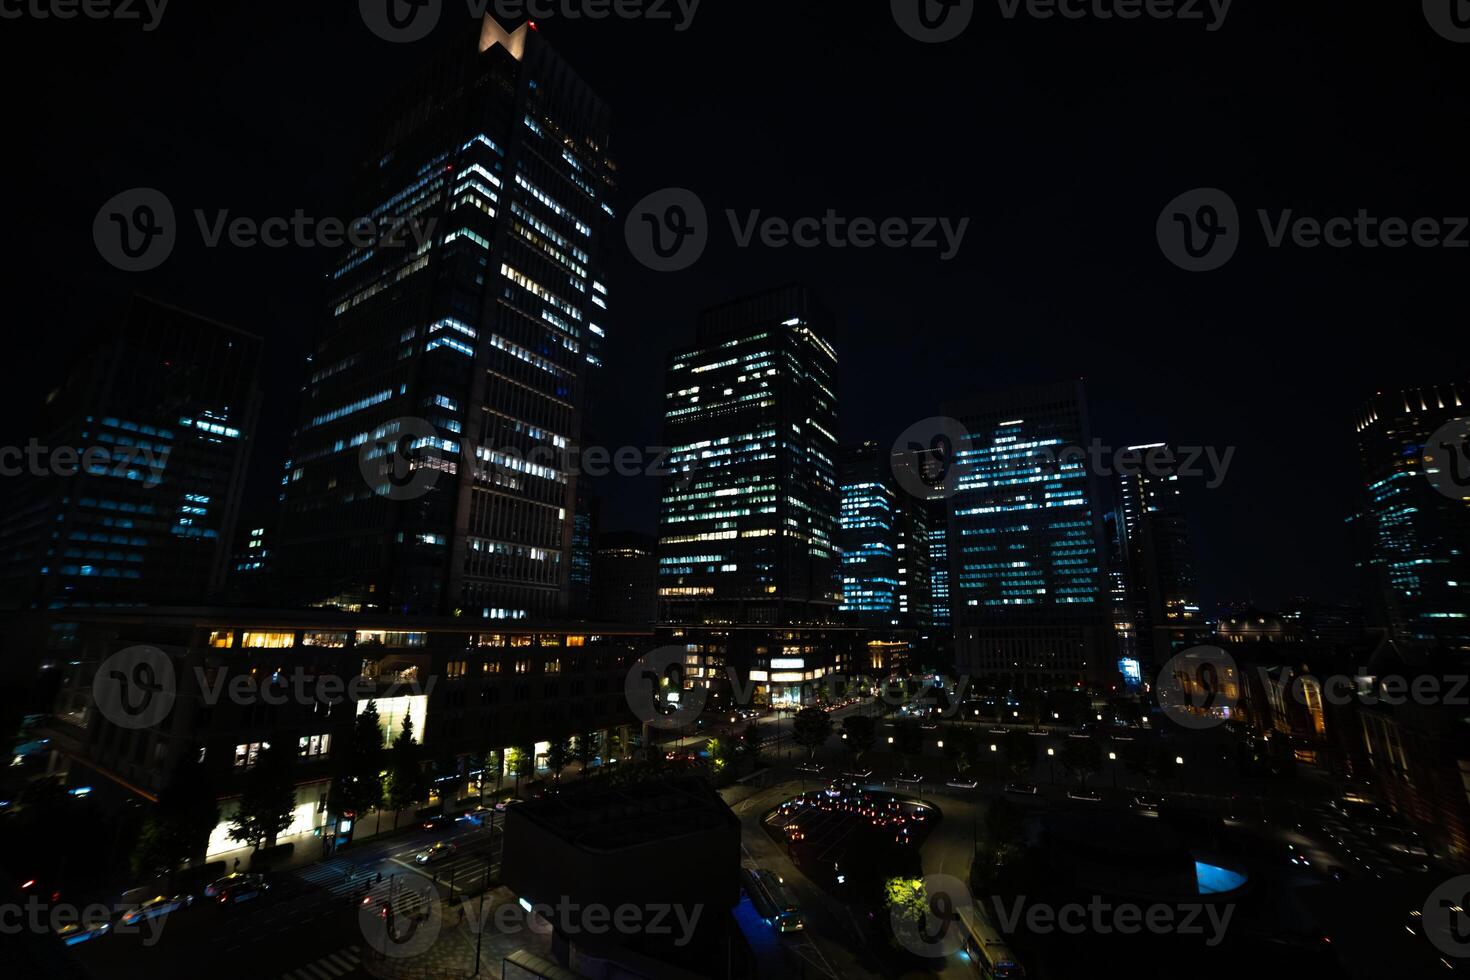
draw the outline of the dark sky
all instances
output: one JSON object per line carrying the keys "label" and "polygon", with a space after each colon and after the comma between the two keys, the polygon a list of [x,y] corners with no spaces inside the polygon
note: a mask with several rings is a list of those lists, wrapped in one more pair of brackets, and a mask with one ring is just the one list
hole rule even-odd
{"label": "dark sky", "polygon": [[[1086,377],[1099,438],[1120,445],[1151,440],[1237,448],[1221,488],[1191,487],[1201,565],[1216,599],[1348,594],[1354,582],[1343,518],[1352,509],[1357,471],[1351,413],[1374,389],[1466,376],[1465,287],[1470,249],[1268,249],[1254,212],[1417,218],[1468,215],[1465,142],[1470,50],[1431,31],[1418,3],[1236,2],[1218,32],[1197,22],[1004,19],[999,3],[981,2],[965,35],[947,44],[920,44],[898,29],[886,3],[704,1],[687,31],[662,21],[540,19],[539,28],[615,109],[621,214],[648,192],[675,185],[696,190],[717,220],[710,249],[690,271],[650,273],[613,243],[609,365],[618,397],[601,426],[611,444],[656,445],[664,352],[687,342],[698,308],[788,279],[809,281],[840,318],[842,438],[888,440],[946,399],[1008,384]],[[353,2],[274,4],[174,1],[151,33],[130,22],[0,21],[0,73],[7,93],[5,291],[13,341],[2,438],[23,443],[42,395],[89,327],[106,321],[129,290],[141,289],[266,336],[268,405],[256,454],[253,497],[264,499],[278,474],[311,333],[324,308],[322,250],[207,250],[189,235],[160,270],[128,276],[103,263],[91,240],[92,219],[109,196],[137,185],[162,189],[182,215],[197,207],[246,215],[355,215],[349,181],[398,86],[455,34],[475,38],[463,0],[449,0],[437,33],[419,44],[388,44],[368,32]],[[953,262],[927,251],[734,248],[723,209],[783,216],[970,217],[969,234]],[[1168,264],[1155,241],[1155,222],[1168,200],[1199,186],[1224,188],[1240,207],[1245,241],[1223,270],[1193,275]],[[604,526],[653,529],[656,481],[633,477],[605,487]]]}

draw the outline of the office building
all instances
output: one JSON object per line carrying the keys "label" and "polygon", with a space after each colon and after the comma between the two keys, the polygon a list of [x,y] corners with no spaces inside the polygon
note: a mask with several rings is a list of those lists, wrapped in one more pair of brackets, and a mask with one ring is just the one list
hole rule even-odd
{"label": "office building", "polygon": [[[1455,382],[1377,393],[1357,412],[1356,429],[1364,482],[1364,504],[1357,518],[1357,537],[1365,551],[1360,560],[1369,593],[1371,624],[1401,643],[1441,643],[1456,649],[1470,649],[1470,498],[1443,493],[1430,478],[1439,478],[1445,486],[1468,448],[1427,447],[1434,434],[1451,421],[1470,417],[1470,382]],[[1427,448],[1441,454],[1443,472],[1427,473],[1423,456]]]}
{"label": "office building", "polygon": [[30,610],[202,602],[223,587],[251,449],[260,395],[257,386],[262,341],[254,335],[157,301],[137,295],[120,323],[95,336],[46,400],[37,433],[22,456],[4,461],[13,471],[11,492],[0,520],[0,577],[7,606]]}
{"label": "office building", "polygon": [[[1115,486],[1117,554],[1126,595],[1127,619],[1132,628],[1143,675],[1151,677],[1174,653],[1204,640],[1206,629],[1201,610],[1189,529],[1173,450],[1164,443],[1127,447],[1127,451],[1141,461],[1141,466],[1120,468]],[[1116,573],[1109,568],[1110,582]]]}
{"label": "office building", "polygon": [[803,286],[788,286],[750,296],[707,311],[699,317],[694,346],[671,354],[668,362],[664,443],[670,451],[660,510],[659,566],[660,621],[690,648],[692,678],[756,677],[756,698],[800,701],[804,682],[823,676],[840,658],[831,645],[844,631],[834,628],[841,599],[836,538],[838,529],[836,352],[831,342],[832,320]]}
{"label": "office building", "polygon": [[567,613],[578,486],[571,459],[582,439],[584,397],[607,331],[609,296],[600,258],[611,237],[614,164],[608,159],[610,114],[605,104],[529,24],[509,34],[487,15],[478,41],[455,45],[409,85],[359,183],[362,213],[399,232],[387,239],[348,248],[331,272],[332,299],[305,388],[291,455],[276,551],[283,593],[307,605],[514,620]]}
{"label": "office building", "polygon": [[652,625],[657,617],[658,568],[655,536],[633,532],[604,532],[600,537],[592,558],[593,620]]}
{"label": "office building", "polygon": [[950,508],[949,542],[957,669],[1016,686],[1109,685],[1116,681],[1116,645],[1105,592],[1101,517],[1095,480],[1077,451],[1089,444],[1085,397],[1081,382],[1013,389],[947,405],[942,411],[962,423],[969,440],[956,456],[960,472]]}
{"label": "office building", "polygon": [[851,621],[879,627],[927,628],[930,621],[930,572],[928,528],[923,500],[910,496],[895,480],[891,459],[873,441],[842,449],[839,467],[839,484],[841,504],[839,541],[842,558],[843,613]]}

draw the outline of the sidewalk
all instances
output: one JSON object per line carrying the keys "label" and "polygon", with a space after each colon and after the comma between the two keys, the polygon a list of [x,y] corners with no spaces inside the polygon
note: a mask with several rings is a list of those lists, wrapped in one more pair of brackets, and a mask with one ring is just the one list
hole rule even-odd
{"label": "sidewalk", "polygon": [[[477,898],[463,901],[463,921],[460,917],[461,903],[450,904],[441,897],[436,913],[426,920],[430,929],[437,920],[438,932],[430,948],[408,955],[383,955],[370,944],[361,966],[370,975],[388,980],[465,980],[475,975],[477,940],[479,947],[479,977],[499,980],[503,958],[524,948],[544,958],[552,959],[549,930],[545,933],[530,925],[529,918],[510,891],[502,886],[486,892],[483,903]],[[514,929],[502,929],[505,923],[515,923]]]}

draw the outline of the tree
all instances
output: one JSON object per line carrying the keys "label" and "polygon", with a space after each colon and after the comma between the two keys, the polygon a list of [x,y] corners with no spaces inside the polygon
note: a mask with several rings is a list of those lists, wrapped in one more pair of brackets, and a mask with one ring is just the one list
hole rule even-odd
{"label": "tree", "polygon": [[1036,762],[1036,750],[1035,737],[1025,732],[1012,730],[1003,737],[1003,746],[1007,768],[1015,781],[1028,781]]}
{"label": "tree", "polygon": [[474,755],[471,761],[471,769],[479,772],[479,788],[480,798],[483,802],[485,784],[490,781],[493,772],[496,795],[498,793],[502,776],[503,758],[501,751],[495,748],[489,748]]}
{"label": "tree", "polygon": [[944,754],[954,763],[957,774],[962,775],[977,765],[979,752],[979,736],[975,727],[962,725],[950,725],[944,730],[942,738]]}
{"label": "tree", "polygon": [[363,711],[356,717],[351,741],[338,751],[338,770],[331,790],[334,809],[340,814],[351,813],[358,821],[368,811],[381,806],[383,798],[383,737],[380,718],[375,701],[369,701]]}
{"label": "tree", "polygon": [[720,774],[726,772],[733,765],[737,758],[736,748],[733,742],[727,738],[710,738],[707,743],[706,749],[710,757],[713,773]]}
{"label": "tree", "polygon": [[853,715],[844,719],[842,725],[844,741],[848,751],[852,753],[855,760],[860,761],[865,753],[871,749],[876,739],[876,725],[872,717],[864,715]]}
{"label": "tree", "polygon": [[1140,740],[1123,743],[1122,756],[1125,767],[1129,772],[1143,777],[1146,785],[1151,788],[1154,780],[1158,778],[1163,768],[1163,755],[1160,749],[1151,742]]}
{"label": "tree", "polygon": [[520,746],[510,749],[507,758],[507,767],[510,774],[515,780],[515,793],[519,795],[521,778],[534,778],[535,770],[535,751],[533,746]]}
{"label": "tree", "polygon": [[574,753],[574,759],[583,767],[583,776],[587,775],[594,761],[599,755],[599,744],[600,740],[598,732],[585,732],[577,736]]}
{"label": "tree", "polygon": [[553,772],[554,780],[559,782],[561,772],[565,769],[571,759],[572,753],[569,741],[566,737],[558,737],[550,741],[547,754],[548,767]]}
{"label": "tree", "polygon": [[414,732],[411,716],[405,715],[402,727],[392,746],[386,794],[389,807],[394,810],[394,826],[396,830],[399,811],[426,798],[428,794],[428,783],[421,761],[420,747],[413,739]]}
{"label": "tree", "polygon": [[984,824],[988,838],[997,849],[1001,850],[1018,846],[1022,838],[1022,817],[1015,805],[1002,796],[990,806],[985,815]]}
{"label": "tree", "polygon": [[257,756],[255,766],[246,773],[240,801],[229,832],[230,838],[242,843],[248,843],[257,851],[264,842],[274,843],[277,836],[291,824],[296,806],[294,775],[296,751],[284,738],[278,737],[262,746]]}
{"label": "tree", "polygon": [[757,724],[753,721],[743,730],[741,751],[744,756],[754,766],[758,764],[762,749],[760,732]]}
{"label": "tree", "polygon": [[793,722],[793,739],[799,745],[807,749],[809,753],[809,760],[814,759],[815,752],[825,744],[832,734],[833,726],[830,715],[823,709],[816,707],[801,708],[795,715]]}
{"label": "tree", "polygon": [[1093,738],[1069,738],[1065,740],[1060,756],[1060,761],[1065,771],[1076,777],[1080,785],[1084,785],[1089,777],[1102,767],[1102,751],[1099,743]]}
{"label": "tree", "polygon": [[134,873],[138,875],[150,873],[159,868],[175,869],[184,862],[202,858],[207,848],[210,835],[219,821],[220,811],[207,770],[196,753],[186,751],[172,772],[155,805],[145,818],[137,839],[132,859]]}
{"label": "tree", "polygon": [[916,878],[889,878],[884,885],[884,907],[897,912],[900,918],[915,923],[922,923],[929,911],[928,899],[923,880]]}
{"label": "tree", "polygon": [[922,731],[915,721],[901,721],[896,725],[894,735],[894,743],[895,749],[902,759],[906,770],[912,769],[915,757],[922,754]]}

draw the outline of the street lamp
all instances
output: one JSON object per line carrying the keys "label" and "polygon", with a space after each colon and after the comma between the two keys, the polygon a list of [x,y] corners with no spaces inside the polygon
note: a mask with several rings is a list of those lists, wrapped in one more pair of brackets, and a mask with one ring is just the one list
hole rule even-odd
{"label": "street lamp", "polygon": [[1051,783],[1054,784],[1055,780],[1055,762],[1054,764],[1055,749],[1051,747],[1047,747],[1047,754],[1049,758],[1049,778]]}

